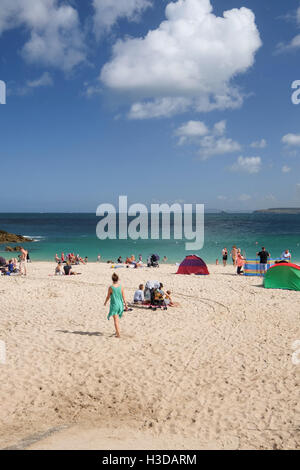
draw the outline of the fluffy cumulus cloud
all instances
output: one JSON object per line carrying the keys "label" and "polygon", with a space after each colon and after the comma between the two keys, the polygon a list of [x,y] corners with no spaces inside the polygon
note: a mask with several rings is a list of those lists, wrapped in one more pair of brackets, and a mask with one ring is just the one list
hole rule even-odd
{"label": "fluffy cumulus cloud", "polygon": [[0,15],[0,36],[4,31],[18,27],[24,27],[26,32],[29,36],[22,50],[22,54],[26,61],[30,63],[37,63],[60,68],[66,71],[70,71],[74,67],[85,60],[85,50],[83,33],[80,28],[80,23],[77,11],[71,6],[66,4],[62,4],[57,0],[1,0]]}
{"label": "fluffy cumulus cloud", "polygon": [[94,27],[95,33],[98,38],[106,31],[109,31],[116,22],[121,18],[126,18],[129,20],[134,20],[138,19],[141,13],[152,5],[151,0],[93,0],[93,7],[95,12],[94,17]]}
{"label": "fluffy cumulus cloud", "polygon": [[231,168],[232,171],[243,172],[245,172],[250,174],[254,174],[258,173],[261,169],[262,162],[260,157],[244,157],[240,156]]}
{"label": "fluffy cumulus cloud", "polygon": [[267,145],[267,141],[264,139],[260,139],[262,140],[252,142],[250,146],[253,148],[258,148],[262,149],[266,147]]}
{"label": "fluffy cumulus cloud", "polygon": [[192,120],[185,123],[176,130],[175,134],[180,137],[179,142],[180,146],[181,145],[187,141],[187,140],[202,137],[209,134],[209,131],[207,127],[204,122],[198,121],[192,121]]}
{"label": "fluffy cumulus cloud", "polygon": [[285,135],[284,135],[282,139],[282,143],[288,146],[296,147],[300,146],[300,134],[296,134],[290,133]]}
{"label": "fluffy cumulus cloud", "polygon": [[210,0],[178,0],[168,4],[165,10],[166,18],[157,29],[149,31],[145,37],[120,40],[114,45],[112,58],[101,70],[100,78],[105,85],[114,91],[130,93],[137,98],[128,115],[132,118],[143,118],[168,116],[189,110],[204,111],[239,107],[242,103],[243,97],[232,81],[235,76],[246,71],[254,64],[255,54],[261,45],[260,35],[256,26],[253,12],[247,8],[234,9],[225,11],[221,17],[214,16]]}
{"label": "fluffy cumulus cloud", "polygon": [[178,143],[179,145],[188,144],[193,144],[197,146],[200,157],[204,160],[216,155],[221,155],[235,152],[240,150],[241,148],[240,144],[232,139],[226,136],[226,121],[223,120],[215,124],[211,130],[201,121],[189,121],[181,126],[175,131],[175,135],[179,138]]}

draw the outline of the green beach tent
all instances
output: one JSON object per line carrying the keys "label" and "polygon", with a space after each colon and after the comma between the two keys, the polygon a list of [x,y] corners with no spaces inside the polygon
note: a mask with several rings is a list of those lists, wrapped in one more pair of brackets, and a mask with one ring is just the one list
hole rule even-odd
{"label": "green beach tent", "polygon": [[300,291],[300,266],[290,263],[283,262],[276,264],[269,269],[266,273],[264,279],[264,288],[280,289],[293,290]]}

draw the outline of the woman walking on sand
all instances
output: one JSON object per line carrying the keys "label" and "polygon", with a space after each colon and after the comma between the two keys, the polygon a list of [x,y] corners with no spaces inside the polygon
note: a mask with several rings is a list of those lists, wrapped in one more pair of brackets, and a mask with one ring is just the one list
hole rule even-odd
{"label": "woman walking on sand", "polygon": [[109,299],[110,301],[110,308],[109,312],[108,317],[108,321],[112,315],[113,316],[116,333],[116,337],[120,339],[119,320],[122,316],[124,311],[124,306],[127,311],[127,305],[123,288],[120,284],[118,275],[115,272],[112,276],[113,285],[109,287],[106,299],[104,305],[105,307]]}

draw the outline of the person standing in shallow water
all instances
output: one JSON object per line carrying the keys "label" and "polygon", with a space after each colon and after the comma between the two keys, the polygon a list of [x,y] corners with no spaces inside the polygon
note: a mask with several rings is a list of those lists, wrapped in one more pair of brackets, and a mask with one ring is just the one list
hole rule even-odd
{"label": "person standing in shallow water", "polygon": [[226,247],[224,249],[223,247],[222,254],[223,266],[225,267],[227,263],[228,255],[228,251]]}
{"label": "person standing in shallow water", "polygon": [[113,316],[116,335],[117,338],[121,338],[120,337],[119,319],[123,317],[122,316],[124,311],[124,306],[127,311],[127,305],[123,288],[120,284],[118,275],[115,272],[112,276],[113,285],[109,287],[106,299],[104,305],[105,307],[109,299],[110,301],[110,308],[108,316],[108,320]]}

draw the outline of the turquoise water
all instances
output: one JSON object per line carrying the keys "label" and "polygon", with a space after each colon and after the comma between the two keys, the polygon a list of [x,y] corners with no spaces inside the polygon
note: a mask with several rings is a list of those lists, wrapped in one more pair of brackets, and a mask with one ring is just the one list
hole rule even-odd
{"label": "turquoise water", "polygon": [[[144,259],[150,254],[157,253],[162,257],[167,256],[169,262],[180,262],[186,255],[192,253],[185,250],[185,240],[124,240],[109,240],[101,241],[96,236],[96,228],[99,218],[94,214],[0,214],[0,229],[34,238],[36,242],[25,245],[29,250],[33,260],[53,260],[55,254],[74,252],[84,257],[88,255],[89,261],[95,261],[100,253],[103,261],[116,260],[120,255],[124,258],[129,255],[133,254],[137,257],[141,253]],[[205,237],[204,248],[196,253],[209,263],[214,263],[217,257],[221,263],[221,251],[224,246],[230,250],[234,244],[241,248],[248,258],[254,258],[257,251],[264,245],[274,258],[279,257],[283,250],[287,248],[292,252],[293,262],[300,262],[300,215],[260,214],[205,214]],[[0,246],[1,255],[6,257],[10,255],[3,253],[5,245]]]}

